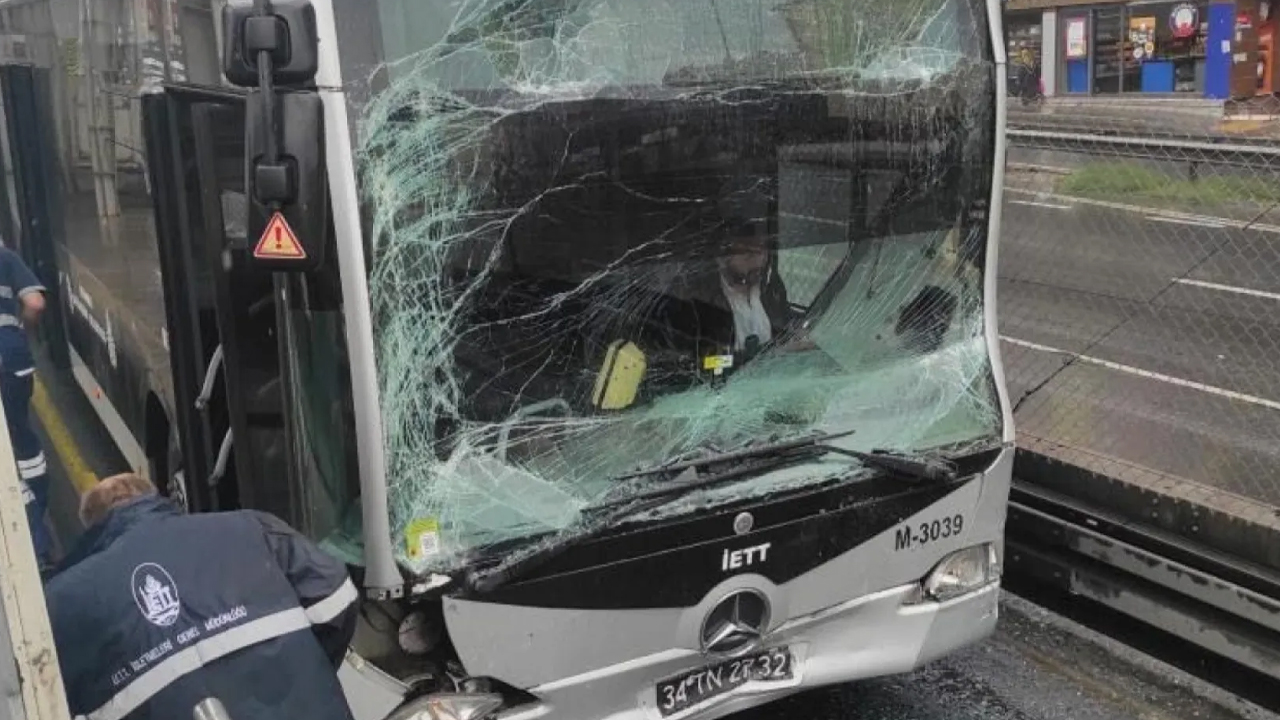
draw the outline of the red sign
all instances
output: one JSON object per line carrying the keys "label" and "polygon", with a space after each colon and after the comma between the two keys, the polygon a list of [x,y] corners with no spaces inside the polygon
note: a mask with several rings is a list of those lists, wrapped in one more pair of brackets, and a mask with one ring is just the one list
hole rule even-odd
{"label": "red sign", "polygon": [[307,258],[306,253],[294,232],[281,213],[277,210],[269,221],[254,251],[254,258],[269,260],[302,260]]}
{"label": "red sign", "polygon": [[1198,31],[1198,8],[1192,3],[1183,3],[1174,7],[1170,14],[1169,24],[1174,38],[1186,38],[1195,36]]}

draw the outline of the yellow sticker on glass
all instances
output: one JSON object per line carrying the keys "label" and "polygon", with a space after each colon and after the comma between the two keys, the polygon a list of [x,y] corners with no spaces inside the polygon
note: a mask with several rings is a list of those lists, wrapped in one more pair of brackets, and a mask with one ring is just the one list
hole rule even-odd
{"label": "yellow sticker on glass", "polygon": [[703,358],[703,370],[716,372],[717,374],[733,367],[734,361],[733,355],[711,355]]}
{"label": "yellow sticker on glass", "polygon": [[405,531],[406,549],[408,556],[411,560],[423,560],[438,554],[441,550],[439,524],[435,518],[424,518],[411,521]]}

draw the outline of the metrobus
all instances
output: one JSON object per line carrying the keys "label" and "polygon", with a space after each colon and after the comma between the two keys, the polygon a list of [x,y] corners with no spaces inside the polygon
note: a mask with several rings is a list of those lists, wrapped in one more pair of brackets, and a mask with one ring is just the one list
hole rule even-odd
{"label": "metrobus", "polygon": [[132,0],[35,0],[0,4],[0,84],[2,88],[0,150],[5,179],[0,184],[0,231],[8,245],[21,253],[44,283],[58,309],[39,330],[49,364],[74,379],[129,468],[154,479],[162,490],[184,503],[182,449],[175,420],[178,416],[174,377],[185,369],[170,364],[169,326],[177,319],[166,316],[167,280],[177,277],[157,241],[147,167],[141,97],[169,80],[219,85],[215,22],[217,7],[209,2],[136,2]]}
{"label": "metrobus", "polygon": [[995,299],[1006,93],[1001,4],[993,0],[323,0],[123,2],[104,32],[99,0],[49,0],[56,33],[62,6],[76,7],[95,62],[158,69],[113,121],[136,123],[163,307],[172,442],[151,441],[193,512],[248,506],[276,513],[347,561],[365,594],[362,619],[341,676],[358,717],[363,718],[714,718],[818,686],[907,671],[982,639],[995,628],[1014,432],[1000,364]]}

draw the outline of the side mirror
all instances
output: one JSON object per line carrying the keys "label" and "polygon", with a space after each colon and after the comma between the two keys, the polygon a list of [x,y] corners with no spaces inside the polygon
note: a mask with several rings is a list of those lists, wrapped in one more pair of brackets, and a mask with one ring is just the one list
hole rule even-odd
{"label": "side mirror", "polygon": [[[251,206],[246,224],[253,266],[269,271],[300,272],[316,269],[323,264],[327,241],[329,205],[322,100],[315,92],[281,90],[272,92],[280,127],[288,129],[278,137],[276,162],[266,162],[269,143],[262,123],[248,122],[246,128],[246,187]],[[246,109],[248,118],[260,117],[268,97],[261,90],[249,93]]]}
{"label": "side mirror", "polygon": [[318,36],[314,9],[309,0],[272,0],[268,1],[269,14],[261,15],[252,0],[232,0],[223,10],[223,70],[228,82],[240,87],[255,88],[259,83],[259,57],[262,52],[270,52],[272,81],[276,84],[288,86],[304,85],[313,81],[318,70]]}
{"label": "side mirror", "polygon": [[222,15],[224,29],[223,70],[230,83],[252,89],[246,105],[246,185],[250,202],[247,231],[252,247],[252,264],[259,269],[277,272],[303,272],[320,267],[327,242],[328,210],[322,101],[314,88],[303,88],[313,82],[318,69],[318,40],[315,13],[310,0],[230,0]]}

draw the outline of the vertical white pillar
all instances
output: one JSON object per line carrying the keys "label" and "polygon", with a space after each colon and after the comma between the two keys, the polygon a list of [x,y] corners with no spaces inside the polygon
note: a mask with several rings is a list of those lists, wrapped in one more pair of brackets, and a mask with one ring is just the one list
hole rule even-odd
{"label": "vertical white pillar", "polygon": [[1057,11],[1053,9],[1047,9],[1043,12],[1042,19],[1041,75],[1044,87],[1044,94],[1048,97],[1055,96],[1058,83],[1059,57],[1058,48],[1059,34],[1057,19]]}
{"label": "vertical white pillar", "polygon": [[[0,644],[0,716],[17,720],[68,720],[69,713],[57,655],[26,515],[25,504],[12,447],[7,433],[0,433]],[[0,425],[5,421],[0,407]]]}

